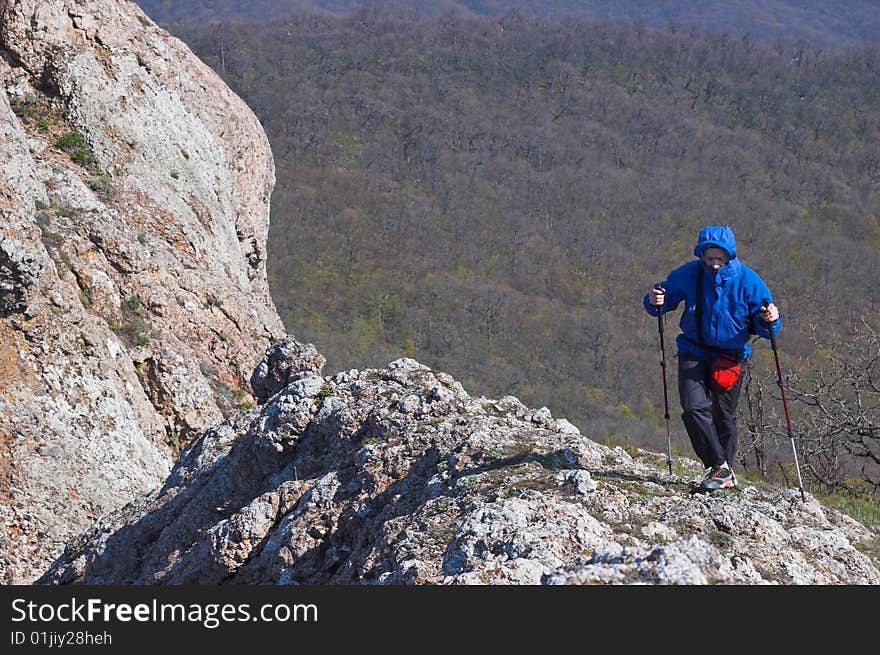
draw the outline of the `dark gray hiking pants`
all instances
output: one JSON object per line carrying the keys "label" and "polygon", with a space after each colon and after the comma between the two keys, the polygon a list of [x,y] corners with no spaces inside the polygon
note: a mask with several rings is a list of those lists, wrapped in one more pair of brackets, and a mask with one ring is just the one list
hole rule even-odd
{"label": "dark gray hiking pants", "polygon": [[718,392],[709,385],[709,363],[686,353],[679,352],[678,357],[678,379],[679,397],[683,411],[682,418],[694,450],[706,468],[726,462],[733,467],[737,444],[737,430],[736,421],[737,405],[742,384],[742,374],[732,389],[726,392]]}

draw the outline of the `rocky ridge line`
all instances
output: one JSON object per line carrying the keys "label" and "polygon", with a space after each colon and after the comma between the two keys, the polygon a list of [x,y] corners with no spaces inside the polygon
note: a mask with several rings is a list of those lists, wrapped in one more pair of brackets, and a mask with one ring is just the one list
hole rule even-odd
{"label": "rocky ridge line", "polygon": [[266,403],[203,432],[185,449],[162,489],[109,516],[74,541],[38,582],[53,584],[617,584],[879,584],[880,571],[857,547],[877,540],[877,535],[843,514],[823,506],[810,495],[803,504],[797,490],[753,486],[708,496],[689,494],[689,479],[703,473],[697,461],[675,458],[676,476],[667,475],[663,455],[639,450],[634,458],[626,450],[596,444],[565,419],[555,419],[546,408],[530,409],[511,396],[496,400],[472,397],[449,375],[431,370],[411,359],[399,359],[383,369],[353,370],[322,377],[317,352],[289,337],[268,351],[253,377],[271,394]]}

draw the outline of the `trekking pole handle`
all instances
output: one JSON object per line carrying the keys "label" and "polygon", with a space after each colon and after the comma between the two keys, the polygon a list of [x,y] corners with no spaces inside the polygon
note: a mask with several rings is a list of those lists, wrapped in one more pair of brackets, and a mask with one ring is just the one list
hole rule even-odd
{"label": "trekking pole handle", "polygon": [[[662,339],[663,331],[663,314],[664,314],[662,305],[657,307],[658,313],[658,328]],[[653,290],[658,291],[665,292],[660,282],[658,282],[653,285]],[[662,341],[661,343],[661,349],[662,347]]]}
{"label": "trekking pole handle", "polygon": [[[773,323],[775,323],[775,320],[771,322],[765,321],[767,324],[769,329],[772,348],[776,352],[776,343],[775,334],[773,330]],[[762,308],[768,308],[770,303],[770,299],[764,298],[762,304]]]}
{"label": "trekking pole handle", "polygon": [[[665,289],[663,287],[661,282],[658,282],[653,285],[653,290],[660,292],[665,293]],[[657,308],[662,312],[662,304],[661,306]]]}

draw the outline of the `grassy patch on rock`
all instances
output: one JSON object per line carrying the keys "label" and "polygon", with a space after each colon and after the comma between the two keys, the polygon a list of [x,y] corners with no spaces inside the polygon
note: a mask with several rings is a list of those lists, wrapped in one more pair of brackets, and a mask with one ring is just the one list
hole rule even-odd
{"label": "grassy patch on rock", "polygon": [[824,504],[846,514],[875,532],[880,532],[880,495],[872,488],[862,481],[849,481],[850,490],[826,493],[818,492],[813,492],[817,499]]}

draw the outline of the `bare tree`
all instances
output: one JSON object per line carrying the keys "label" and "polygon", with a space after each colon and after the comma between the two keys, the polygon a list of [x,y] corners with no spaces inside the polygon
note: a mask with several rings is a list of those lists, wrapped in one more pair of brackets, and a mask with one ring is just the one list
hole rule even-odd
{"label": "bare tree", "polygon": [[[880,334],[863,319],[853,337],[839,344],[830,345],[819,338],[815,327],[812,332],[815,355],[810,362],[794,371],[783,380],[794,417],[794,434],[806,479],[829,489],[852,489],[851,479],[858,477],[876,490],[880,490]],[[786,428],[777,411],[770,408],[768,397],[781,401],[780,395],[766,391],[764,382],[753,377],[750,370],[746,379],[746,425],[740,459],[747,469],[753,462],[763,476],[769,472],[771,454],[776,459],[784,459],[787,436]]]}
{"label": "bare tree", "polygon": [[768,418],[765,411],[765,404],[767,397],[764,380],[759,376],[753,376],[753,366],[748,366],[745,371],[744,385],[743,390],[746,400],[744,404],[745,424],[737,457],[746,470],[750,470],[754,466],[759,474],[764,477],[768,477],[770,462],[770,446],[771,434],[766,422]]}
{"label": "bare tree", "polygon": [[803,406],[802,428],[805,439],[805,461],[808,471],[818,482],[830,486],[846,486],[845,477],[854,466],[860,477],[876,489],[880,489],[880,335],[864,319],[854,337],[840,344],[832,346],[821,343],[813,330],[813,340],[817,348],[816,352],[826,362],[810,376],[801,371],[792,374],[790,383],[794,400]]}

